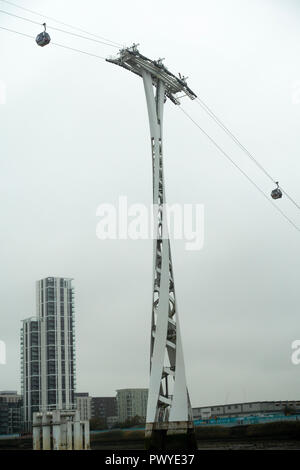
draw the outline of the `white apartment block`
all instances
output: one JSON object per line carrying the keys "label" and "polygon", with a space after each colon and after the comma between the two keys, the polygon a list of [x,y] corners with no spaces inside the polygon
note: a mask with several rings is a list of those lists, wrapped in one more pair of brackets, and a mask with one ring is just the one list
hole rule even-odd
{"label": "white apartment block", "polygon": [[92,397],[90,397],[88,393],[75,393],[76,407],[76,408],[80,413],[80,420],[83,421],[90,420],[91,418],[91,407]]}
{"label": "white apartment block", "polygon": [[141,418],[146,419],[147,406],[148,394],[148,389],[140,389],[123,389],[117,390],[117,398],[118,418],[118,422],[122,423],[138,415]]}
{"label": "white apartment block", "polygon": [[36,297],[37,317],[23,320],[23,327],[21,331],[22,393],[24,401],[24,419],[26,428],[30,428],[32,421],[32,412],[37,411],[66,410],[75,409],[75,348],[74,325],[74,309],[72,279],[57,277],[49,277],[36,282]]}

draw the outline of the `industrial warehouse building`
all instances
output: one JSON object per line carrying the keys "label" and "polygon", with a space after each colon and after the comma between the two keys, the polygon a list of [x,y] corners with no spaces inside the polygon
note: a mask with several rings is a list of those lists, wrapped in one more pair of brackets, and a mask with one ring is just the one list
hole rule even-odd
{"label": "industrial warehouse building", "polygon": [[196,419],[224,418],[248,416],[275,415],[273,414],[293,413],[300,412],[300,401],[264,401],[260,402],[253,402],[219,405],[208,407],[209,406],[203,407],[193,408],[193,418]]}

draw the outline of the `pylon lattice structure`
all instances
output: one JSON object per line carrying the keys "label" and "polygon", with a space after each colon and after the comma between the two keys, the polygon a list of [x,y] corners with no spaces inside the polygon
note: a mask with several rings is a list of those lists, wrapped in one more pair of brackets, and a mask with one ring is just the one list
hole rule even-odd
{"label": "pylon lattice structure", "polygon": [[135,44],[131,48],[121,49],[117,58],[109,58],[108,61],[124,68],[142,77],[145,91],[150,126],[153,178],[153,204],[155,209],[154,220],[153,273],[153,292],[150,361],[150,378],[146,424],[146,438],[152,438],[152,442],[156,441],[159,448],[167,435],[181,434],[186,435],[193,429],[192,412],[186,382],[185,368],[183,354],[177,307],[170,245],[165,207],[166,202],[165,195],[163,160],[163,116],[164,104],[168,98],[175,104],[180,104],[177,94],[182,93],[192,99],[197,98],[187,85],[185,78],[173,75],[162,63],[162,59],[153,61],[140,54]]}

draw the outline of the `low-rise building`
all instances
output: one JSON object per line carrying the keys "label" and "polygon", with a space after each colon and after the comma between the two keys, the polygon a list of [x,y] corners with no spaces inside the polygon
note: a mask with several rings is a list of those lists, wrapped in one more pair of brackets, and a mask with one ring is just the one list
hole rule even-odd
{"label": "low-rise building", "polygon": [[75,395],[76,409],[79,410],[80,414],[80,420],[83,421],[90,420],[91,418],[91,407],[92,397],[89,396],[89,393],[85,392],[81,393],[75,393]]}
{"label": "low-rise building", "polygon": [[116,417],[118,413],[117,412],[117,402],[116,397],[92,397],[91,406],[91,415],[92,419],[100,419],[104,421],[108,427],[107,417]]}
{"label": "low-rise building", "polygon": [[118,417],[119,423],[123,423],[137,416],[141,418],[141,420],[145,420],[147,411],[148,389],[123,389],[117,390],[117,397]]}
{"label": "low-rise building", "polygon": [[300,401],[291,401],[273,401],[251,402],[220,405],[208,407],[201,407],[193,408],[193,415],[194,419],[199,419],[220,418],[250,416],[258,416],[271,414],[273,415],[285,413],[298,412],[300,413]]}
{"label": "low-rise building", "polygon": [[0,434],[19,434],[22,429],[22,396],[15,391],[0,391]]}

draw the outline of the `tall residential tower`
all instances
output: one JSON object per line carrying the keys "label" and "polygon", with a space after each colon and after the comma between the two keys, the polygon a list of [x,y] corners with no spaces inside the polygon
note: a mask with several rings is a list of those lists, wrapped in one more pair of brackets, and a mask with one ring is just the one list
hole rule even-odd
{"label": "tall residential tower", "polygon": [[36,295],[37,317],[24,320],[21,332],[22,386],[22,391],[24,399],[24,418],[26,429],[30,428],[32,421],[32,413],[35,411],[68,410],[75,408],[75,360],[74,327],[74,309],[72,279],[56,277],[48,277],[36,282]]}
{"label": "tall residential tower", "polygon": [[21,394],[23,398],[23,419],[26,432],[31,430],[33,412],[39,411],[41,390],[40,389],[40,336],[39,332],[40,328],[40,322],[35,318],[24,319],[21,331]]}

